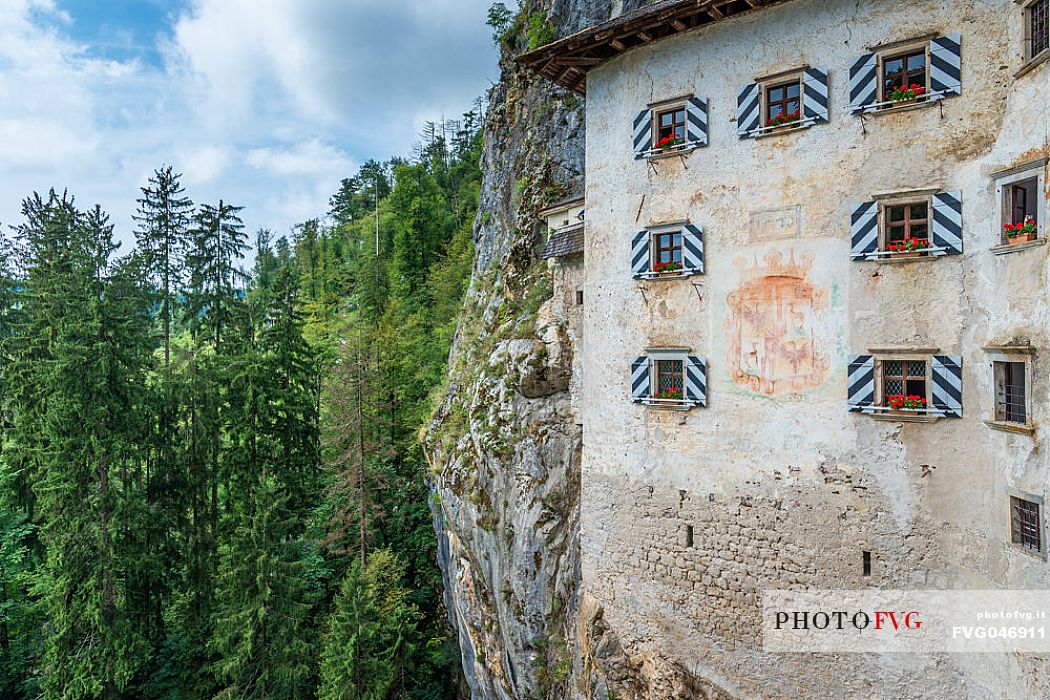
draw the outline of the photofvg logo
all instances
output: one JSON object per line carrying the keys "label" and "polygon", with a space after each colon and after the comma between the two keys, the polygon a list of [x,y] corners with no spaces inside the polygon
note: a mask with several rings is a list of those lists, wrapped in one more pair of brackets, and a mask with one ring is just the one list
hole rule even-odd
{"label": "photofvg logo", "polygon": [[1050,591],[946,591],[864,590],[776,591],[763,593],[763,648],[771,652],[1050,652]]}

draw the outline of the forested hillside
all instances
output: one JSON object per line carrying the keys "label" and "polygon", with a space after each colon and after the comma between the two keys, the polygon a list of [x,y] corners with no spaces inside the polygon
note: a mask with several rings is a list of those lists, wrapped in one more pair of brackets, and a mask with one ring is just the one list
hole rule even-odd
{"label": "forested hillside", "polygon": [[366,164],[331,197],[331,208],[284,237],[260,230],[251,240],[231,202],[194,203],[172,167],[159,168],[141,191],[133,246],[120,246],[107,214],[59,190],[26,198],[21,222],[3,231],[0,248],[0,698],[448,698],[456,696],[459,655],[444,612],[419,432],[439,395],[452,335],[473,262],[472,231],[480,188],[480,115],[471,112],[461,121],[428,127],[415,159]]}

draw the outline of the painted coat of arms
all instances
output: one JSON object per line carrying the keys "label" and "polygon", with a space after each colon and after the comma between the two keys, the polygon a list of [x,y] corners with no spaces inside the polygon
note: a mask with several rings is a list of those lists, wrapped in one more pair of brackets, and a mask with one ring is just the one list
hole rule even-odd
{"label": "painted coat of arms", "polygon": [[728,312],[725,321],[727,363],[730,375],[735,382],[753,392],[771,397],[802,392],[820,387],[828,378],[831,361],[825,342],[816,332],[829,312],[829,291],[812,283],[808,278],[814,257],[804,252],[797,259],[792,249],[787,260],[782,252],[774,251],[767,253],[762,264],[755,260],[750,265],[743,257],[735,260],[742,279],[739,287],[728,294],[726,299]]}

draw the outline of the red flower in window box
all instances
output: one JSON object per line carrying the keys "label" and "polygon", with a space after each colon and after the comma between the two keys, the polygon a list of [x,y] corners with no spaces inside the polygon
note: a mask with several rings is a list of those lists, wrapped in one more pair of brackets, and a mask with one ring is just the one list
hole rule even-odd
{"label": "red flower in window box", "polygon": [[1023,223],[1017,224],[1004,224],[1004,232],[1010,244],[1032,241],[1037,238],[1038,228],[1033,216],[1025,216]]}
{"label": "red flower in window box", "polygon": [[906,103],[916,101],[926,93],[926,89],[922,86],[915,84],[909,85],[902,85],[893,89],[889,96],[890,101],[896,103]]}
{"label": "red flower in window box", "polygon": [[898,256],[907,257],[913,257],[921,255],[930,248],[929,240],[921,238],[907,237],[901,241],[887,243],[886,250],[894,253]]}
{"label": "red flower in window box", "polygon": [[788,113],[782,113],[771,119],[769,119],[767,126],[769,127],[776,128],[795,124],[801,120],[801,110],[795,110],[794,112]]}
{"label": "red flower in window box", "polygon": [[684,399],[684,395],[682,389],[677,387],[672,387],[659,391],[655,394],[654,398],[660,400],[675,400],[680,401]]}
{"label": "red flower in window box", "polygon": [[656,148],[662,151],[667,151],[683,144],[685,141],[675,134],[671,134],[658,141],[656,145]]}
{"label": "red flower in window box", "polygon": [[667,262],[658,263],[654,265],[653,271],[658,274],[677,272],[683,269],[682,263],[674,261],[669,261]]}
{"label": "red flower in window box", "polygon": [[923,397],[916,395],[911,395],[895,394],[887,396],[887,402],[890,407],[895,410],[914,409],[922,409],[926,408],[927,400]]}

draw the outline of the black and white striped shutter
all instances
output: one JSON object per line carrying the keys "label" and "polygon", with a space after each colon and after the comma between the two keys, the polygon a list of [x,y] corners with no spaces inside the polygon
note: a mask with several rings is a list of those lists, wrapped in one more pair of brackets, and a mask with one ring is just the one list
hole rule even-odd
{"label": "black and white striped shutter", "polygon": [[687,141],[698,146],[707,146],[709,142],[708,133],[708,102],[705,97],[689,97],[687,104]]}
{"label": "black and white striped shutter", "polygon": [[848,372],[848,406],[850,412],[869,412],[874,405],[875,400],[874,355],[853,355],[849,357]]}
{"label": "black and white striped shutter", "polygon": [[701,407],[707,407],[707,367],[705,358],[688,355],[686,365],[686,400],[692,402]]}
{"label": "black and white striped shutter", "polygon": [[959,254],[963,253],[962,226],[962,192],[952,192],[935,194],[932,198],[933,210],[933,220],[931,228],[932,239],[931,243],[934,248],[942,247],[947,249],[933,253],[938,255]]}
{"label": "black and white striped shutter", "polygon": [[634,278],[643,278],[650,270],[650,235],[648,231],[644,230],[637,233],[632,240],[631,251],[631,267]]}
{"label": "black and white striped shutter", "polygon": [[808,120],[812,120],[816,123],[829,122],[828,72],[819,69],[811,68],[805,70],[803,74],[804,106],[804,117]]}
{"label": "black and white striped shutter", "polygon": [[878,89],[877,58],[875,54],[866,54],[858,59],[850,69],[850,103],[851,113],[857,114],[873,110],[871,106],[877,102]]}
{"label": "black and white striped shutter", "polygon": [[633,361],[631,367],[631,381],[632,399],[634,403],[642,403],[651,396],[650,387],[650,375],[649,360],[647,356],[640,356]]}
{"label": "black and white striped shutter", "polygon": [[930,49],[930,82],[931,88],[934,93],[940,92],[948,96],[961,94],[961,35],[956,34],[931,40]]}
{"label": "black and white striped shutter", "polygon": [[692,224],[686,224],[683,229],[683,267],[688,271],[693,271],[700,275],[704,272],[704,252],[702,230],[700,227]]}
{"label": "black and white striped shutter", "polygon": [[851,219],[851,260],[872,260],[877,259],[878,247],[878,202],[865,202],[854,207]]}
{"label": "black and white striped shutter", "polygon": [[958,356],[933,356],[932,361],[932,408],[936,411],[942,411],[945,417],[962,418],[962,358]]}
{"label": "black and white striped shutter", "polygon": [[634,121],[633,128],[633,148],[636,159],[644,158],[652,148],[652,110],[647,108],[639,113]]}
{"label": "black and white striped shutter", "polygon": [[744,88],[738,95],[737,128],[739,138],[743,139],[752,138],[757,135],[755,131],[760,127],[760,87],[758,83],[753,83]]}

